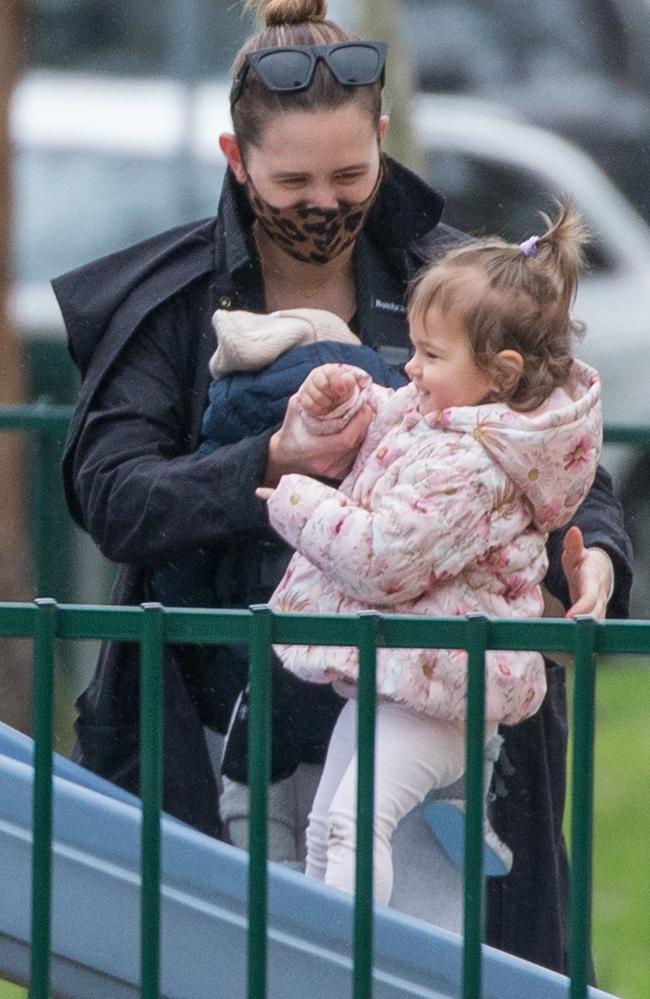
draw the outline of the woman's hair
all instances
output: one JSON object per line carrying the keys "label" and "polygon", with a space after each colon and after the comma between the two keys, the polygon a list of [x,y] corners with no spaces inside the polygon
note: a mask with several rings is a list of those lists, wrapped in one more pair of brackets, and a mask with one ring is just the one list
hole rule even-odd
{"label": "woman's hair", "polygon": [[425,320],[427,311],[434,303],[444,312],[453,307],[460,312],[477,366],[484,371],[499,372],[499,352],[512,349],[523,357],[523,372],[514,388],[491,397],[509,403],[515,410],[524,411],[536,408],[567,378],[572,360],[572,340],[584,332],[584,325],[570,318],[579,273],[585,265],[583,249],[588,235],[584,223],[571,203],[558,203],[558,214],[555,222],[541,212],[546,228],[544,233],[521,244],[512,244],[498,237],[481,238],[464,243],[425,267],[416,278],[410,290],[409,315]]}
{"label": "woman's hair", "polygon": [[[286,112],[331,110],[354,102],[360,105],[376,127],[379,122],[382,108],[381,83],[351,87],[340,84],[321,60],[318,60],[311,83],[306,89],[287,93],[269,91],[251,68],[247,74],[241,95],[232,108],[233,125],[241,148],[259,144],[266,124],[278,115]],[[244,0],[244,9],[255,9],[259,20],[264,22],[265,28],[247,39],[235,57],[232,76],[237,74],[243,64],[246,53],[257,49],[293,45],[322,45],[359,39],[358,35],[350,34],[335,23],[326,19],[328,0]]]}

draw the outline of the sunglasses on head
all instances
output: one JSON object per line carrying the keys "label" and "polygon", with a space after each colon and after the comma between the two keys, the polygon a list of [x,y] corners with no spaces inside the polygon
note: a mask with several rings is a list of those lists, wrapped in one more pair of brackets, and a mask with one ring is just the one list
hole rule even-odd
{"label": "sunglasses on head", "polygon": [[245,54],[244,61],[234,80],[230,96],[231,107],[240,98],[247,73],[251,67],[268,90],[276,92],[290,92],[304,90],[311,84],[318,60],[322,59],[338,82],[345,86],[361,86],[373,84],[380,81],[383,87],[387,43],[363,40],[338,42],[325,45],[293,45],[253,50]]}

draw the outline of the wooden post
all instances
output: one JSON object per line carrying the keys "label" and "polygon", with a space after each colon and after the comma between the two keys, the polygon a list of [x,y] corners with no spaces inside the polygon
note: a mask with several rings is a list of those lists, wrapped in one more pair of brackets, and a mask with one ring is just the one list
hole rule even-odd
{"label": "wooden post", "polygon": [[414,90],[412,69],[405,51],[401,27],[403,11],[401,0],[360,0],[360,34],[364,37],[388,41],[389,47],[386,95],[388,99],[387,108],[391,121],[384,150],[419,175],[423,175],[423,156],[412,127],[411,106]]}
{"label": "wooden post", "polygon": [[[0,405],[23,403],[25,379],[22,345],[10,319],[8,298],[10,280],[13,272],[11,186],[12,155],[9,122],[10,99],[21,67],[24,42],[25,6],[22,0],[3,0],[0,4]],[[29,581],[28,516],[24,466],[26,443],[22,434],[13,431],[0,434],[0,600],[29,600],[32,596],[32,588]],[[29,723],[31,678],[31,646],[24,641],[4,639],[0,645],[0,719],[26,732]]]}

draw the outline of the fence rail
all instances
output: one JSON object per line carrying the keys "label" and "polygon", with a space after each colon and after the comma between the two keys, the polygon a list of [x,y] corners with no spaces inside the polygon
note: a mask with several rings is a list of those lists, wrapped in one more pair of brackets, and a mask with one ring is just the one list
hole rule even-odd
{"label": "fence rail", "polygon": [[153,604],[125,608],[60,605],[48,598],[29,604],[0,604],[0,636],[32,638],[34,645],[34,720],[35,756],[31,999],[48,998],[52,815],[52,689],[55,646],[58,639],[112,639],[139,643],[141,650],[141,790],[143,813],[142,835],[141,990],[142,999],[157,999],[159,993],[160,943],[160,815],[162,795],[161,679],[164,643],[200,644],[243,643],[250,647],[251,701],[250,732],[251,838],[249,876],[249,922],[248,999],[266,999],[267,872],[266,867],[266,795],[270,725],[269,659],[271,643],[294,644],[357,645],[360,653],[357,853],[359,860],[355,905],[353,999],[372,999],[372,841],[373,739],[375,705],[374,670],[376,650],[381,647],[466,648],[469,653],[467,768],[467,830],[465,848],[463,999],[479,999],[481,992],[482,881],[482,764],[485,650],[492,649],[563,651],[575,658],[571,906],[570,961],[572,999],[583,999],[587,994],[588,957],[590,949],[595,655],[650,652],[650,622],[598,622],[591,620],[492,621],[478,614],[467,618],[431,619],[372,614],[333,617],[275,614],[263,606],[240,611],[176,610]]}

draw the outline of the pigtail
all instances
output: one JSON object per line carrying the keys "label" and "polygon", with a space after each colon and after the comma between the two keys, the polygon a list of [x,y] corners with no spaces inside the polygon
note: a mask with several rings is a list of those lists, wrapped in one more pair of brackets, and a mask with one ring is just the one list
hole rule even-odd
{"label": "pigtail", "polygon": [[555,221],[544,213],[540,213],[547,229],[537,240],[537,256],[540,264],[548,268],[549,276],[559,291],[562,308],[570,309],[575,297],[579,275],[586,268],[586,259],[584,249],[589,237],[587,228],[583,220],[571,202],[558,202],[558,214]]}

